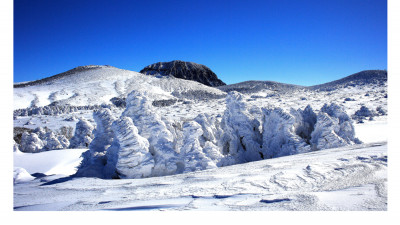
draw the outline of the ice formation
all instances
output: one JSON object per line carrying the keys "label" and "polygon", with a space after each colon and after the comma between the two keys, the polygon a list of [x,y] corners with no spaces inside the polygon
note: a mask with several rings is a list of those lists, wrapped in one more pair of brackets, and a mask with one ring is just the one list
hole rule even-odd
{"label": "ice formation", "polygon": [[190,172],[235,164],[302,153],[353,144],[360,142],[354,136],[354,129],[351,118],[347,115],[341,106],[334,104],[324,105],[317,115],[309,105],[304,109],[286,111],[280,108],[252,108],[251,112],[248,111],[243,95],[237,92],[230,92],[226,99],[226,109],[222,117],[205,114],[200,114],[192,120],[175,122],[164,119],[156,113],[146,95],[133,90],[126,99],[126,108],[119,119],[113,117],[109,109],[101,109],[93,114],[97,127],[94,132],[94,138],[89,147],[89,151],[84,153],[84,159],[77,173],[78,176],[94,176],[104,178],[140,178]]}
{"label": "ice formation", "polygon": [[138,129],[140,135],[148,140],[150,145],[149,148],[150,153],[154,156],[155,164],[153,172],[154,174],[159,176],[166,175],[175,174],[178,168],[177,164],[178,156],[174,149],[174,138],[172,133],[168,129],[165,123],[158,114],[154,113],[151,103],[145,95],[133,90],[128,96],[126,100],[127,107],[121,115],[132,119]]}
{"label": "ice formation", "polygon": [[119,147],[114,156],[115,159],[111,159],[111,156],[107,158],[109,164],[111,161],[116,162],[115,168],[120,178],[141,178],[148,177],[152,175],[152,170],[154,166],[154,160],[152,156],[149,151],[149,142],[144,138],[138,134],[138,130],[130,118],[126,117],[122,117],[114,122],[112,125],[116,140],[118,141]]}
{"label": "ice formation", "polygon": [[232,155],[235,159],[236,163],[241,163],[263,159],[260,155],[262,139],[259,129],[260,124],[258,120],[251,118],[250,114],[248,113],[243,99],[243,95],[237,92],[230,92],[226,98],[226,107],[221,123],[221,127],[224,132],[221,141],[222,151],[224,155]]}
{"label": "ice formation", "polygon": [[112,123],[117,119],[112,115],[110,110],[105,108],[94,112],[93,117],[96,123],[96,128],[94,131],[94,137],[93,141],[89,144],[89,150],[82,154],[83,159],[75,176],[92,177],[107,178],[111,178],[111,177],[113,173],[108,173],[108,171],[104,172],[106,163],[107,165],[107,160],[106,156],[107,150],[113,144],[114,138],[114,133],[111,127]]}
{"label": "ice formation", "polygon": [[183,157],[184,168],[184,172],[190,172],[200,170],[215,168],[217,167],[214,161],[209,158],[204,154],[203,149],[200,144],[199,138],[203,133],[202,128],[197,122],[193,121],[188,121],[183,124],[184,139],[183,142],[184,143],[182,148],[180,151],[182,159]]}
{"label": "ice formation", "polygon": [[272,158],[300,153],[304,153],[310,151],[310,147],[303,138],[296,134],[296,130],[305,130],[302,125],[304,124],[302,118],[299,118],[300,114],[293,115],[289,113],[285,112],[279,108],[274,109],[263,109],[264,113],[263,134],[263,142],[262,149],[263,158]]}
{"label": "ice formation", "polygon": [[313,150],[320,150],[330,148],[338,147],[350,144],[361,143],[355,136],[355,132],[353,124],[351,119],[346,113],[342,107],[334,103],[329,105],[325,104],[321,109],[317,117],[317,121],[315,125],[314,130],[311,135],[311,146]]}

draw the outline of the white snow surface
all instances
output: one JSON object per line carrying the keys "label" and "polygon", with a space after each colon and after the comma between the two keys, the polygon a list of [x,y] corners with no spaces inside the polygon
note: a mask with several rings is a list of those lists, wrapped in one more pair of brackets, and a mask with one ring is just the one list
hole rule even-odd
{"label": "white snow surface", "polygon": [[108,66],[97,66],[100,68],[80,72],[38,85],[24,87],[18,88],[14,88],[14,109],[20,109],[32,106],[45,106],[55,101],[67,104],[78,106],[91,105],[110,104],[110,99],[114,97],[124,97],[133,90],[144,92],[147,91],[152,99],[159,99],[174,98],[171,94],[173,91],[178,92],[182,92],[192,90],[201,90],[217,94],[224,94],[220,90],[195,82],[171,77],[159,78],[131,71]]}
{"label": "white snow surface", "polygon": [[[281,210],[387,210],[387,143],[375,143],[350,146],[283,157],[169,176],[138,179],[108,180],[96,178],[64,178],[56,180],[54,176],[50,176],[14,184],[14,210],[19,211],[64,210],[102,210],[125,211],[150,210]],[[63,164],[73,158],[78,159],[77,153],[83,150],[60,150],[33,154],[27,153],[15,154],[16,161],[36,159],[41,158],[42,167],[53,167],[45,164],[54,164],[41,156],[50,155],[59,160],[56,164]],[[49,169],[42,168],[38,169],[29,168],[30,171],[44,172]]]}

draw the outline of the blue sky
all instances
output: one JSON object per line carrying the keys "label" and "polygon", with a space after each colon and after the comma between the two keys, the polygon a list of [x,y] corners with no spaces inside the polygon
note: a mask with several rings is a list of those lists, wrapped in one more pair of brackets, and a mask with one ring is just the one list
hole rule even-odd
{"label": "blue sky", "polygon": [[204,64],[212,69],[220,79],[229,84],[249,80],[268,80],[301,85],[313,85],[331,81],[366,69],[387,69],[387,4],[385,0],[333,0],[329,1],[311,0],[211,1],[164,1],[148,0],[144,1],[80,0],[14,0],[14,82],[34,80],[57,74],[81,65],[111,65],[119,68],[137,71],[150,64],[161,61],[170,61],[176,59]]}

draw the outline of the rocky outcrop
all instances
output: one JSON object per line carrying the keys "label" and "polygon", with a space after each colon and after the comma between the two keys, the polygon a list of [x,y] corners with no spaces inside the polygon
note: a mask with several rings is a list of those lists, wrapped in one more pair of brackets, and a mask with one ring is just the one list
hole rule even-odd
{"label": "rocky outcrop", "polygon": [[148,75],[161,76],[172,76],[178,78],[196,81],[211,87],[227,85],[219,79],[216,74],[207,67],[203,65],[191,62],[186,62],[178,60],[176,60],[169,62],[160,62],[147,66],[139,72]]}

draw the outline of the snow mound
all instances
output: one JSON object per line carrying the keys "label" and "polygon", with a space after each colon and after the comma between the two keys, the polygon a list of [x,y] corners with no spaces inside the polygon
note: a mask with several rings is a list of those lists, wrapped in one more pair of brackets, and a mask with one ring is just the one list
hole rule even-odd
{"label": "snow mound", "polygon": [[16,167],[14,167],[13,176],[13,180],[14,184],[17,183],[23,182],[27,182],[35,179],[35,177],[31,176],[24,168]]}

